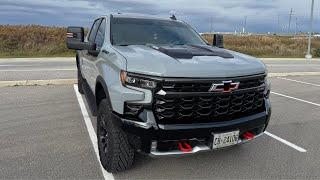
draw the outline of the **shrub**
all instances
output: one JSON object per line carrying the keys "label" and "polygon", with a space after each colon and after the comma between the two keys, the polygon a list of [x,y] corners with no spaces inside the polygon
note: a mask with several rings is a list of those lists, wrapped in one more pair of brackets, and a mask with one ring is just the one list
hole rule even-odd
{"label": "shrub", "polygon": [[315,48],[313,55],[314,53],[314,57],[320,57],[320,48],[316,49]]}

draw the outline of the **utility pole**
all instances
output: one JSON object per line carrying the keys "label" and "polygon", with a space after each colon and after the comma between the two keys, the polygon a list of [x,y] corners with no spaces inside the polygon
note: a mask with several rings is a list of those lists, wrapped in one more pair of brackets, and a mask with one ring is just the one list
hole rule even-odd
{"label": "utility pole", "polygon": [[312,0],[311,7],[310,22],[308,42],[308,49],[306,57],[305,55],[306,59],[310,59],[312,58],[311,49],[311,39],[313,28],[313,20],[314,4],[314,0]]}
{"label": "utility pole", "polygon": [[279,36],[280,33],[280,15],[278,13],[278,21],[277,32]]}
{"label": "utility pole", "polygon": [[246,31],[247,19],[247,16],[245,16],[243,30],[243,35]]}
{"label": "utility pole", "polygon": [[295,31],[296,36],[297,35],[298,29],[298,18],[296,17]]}
{"label": "utility pole", "polygon": [[211,18],[210,16],[210,34],[212,34],[213,20],[212,16]]}
{"label": "utility pole", "polygon": [[290,34],[291,25],[291,21],[293,13],[293,9],[291,8],[290,14],[289,17],[289,21],[288,30],[288,34]]}

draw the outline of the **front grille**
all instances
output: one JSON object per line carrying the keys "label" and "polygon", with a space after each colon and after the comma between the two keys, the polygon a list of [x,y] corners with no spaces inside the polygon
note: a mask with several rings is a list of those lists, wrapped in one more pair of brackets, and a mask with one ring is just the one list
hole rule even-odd
{"label": "front grille", "polygon": [[[199,82],[193,82],[187,81],[189,82],[184,82],[168,81],[163,83],[162,88],[164,91],[181,92],[208,92],[213,83],[219,83],[223,81],[221,80],[215,80],[209,81],[207,80],[203,80]],[[245,89],[254,87],[258,87],[264,84],[264,77],[266,76],[259,76],[257,77],[245,79],[234,79],[233,82],[240,82],[239,89]]]}
{"label": "front grille", "polygon": [[[156,94],[153,105],[155,115],[158,123],[163,124],[179,124],[202,123],[218,122],[231,120],[255,114],[264,111],[264,84],[261,80],[265,77],[259,77],[253,79],[239,80],[240,84],[239,89],[230,93],[210,93],[208,90],[212,83],[206,87],[201,83],[192,83],[190,81],[188,86],[175,86],[175,88],[168,88],[168,83],[163,82],[162,90],[166,92],[165,94]],[[182,82],[169,82],[172,84],[179,84]]]}

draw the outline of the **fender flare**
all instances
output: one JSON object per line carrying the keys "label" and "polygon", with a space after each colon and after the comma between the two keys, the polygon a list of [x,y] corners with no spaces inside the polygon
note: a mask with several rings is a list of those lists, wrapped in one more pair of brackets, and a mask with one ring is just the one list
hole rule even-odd
{"label": "fender flare", "polygon": [[[99,82],[102,86],[107,100],[110,106],[111,110],[113,110],[111,101],[107,85],[104,79],[99,75],[96,80],[96,87]],[[97,98],[96,95],[97,97],[96,92],[97,94],[97,90],[95,87],[95,98]],[[96,101],[95,105],[96,104],[98,110],[98,105]]]}

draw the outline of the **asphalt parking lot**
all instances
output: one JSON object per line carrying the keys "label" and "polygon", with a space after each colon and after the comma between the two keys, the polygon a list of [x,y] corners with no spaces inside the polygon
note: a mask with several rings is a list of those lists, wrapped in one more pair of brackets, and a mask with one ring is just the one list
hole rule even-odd
{"label": "asphalt parking lot", "polygon": [[[69,179],[154,179],[280,179],[320,179],[320,147],[319,142],[320,132],[320,76],[291,76],[287,77],[271,77],[272,91],[271,98],[273,114],[266,134],[251,142],[241,145],[221,150],[188,156],[178,157],[153,158],[140,155],[136,156],[136,163],[133,168],[125,172],[117,174],[109,174],[101,169],[96,153],[96,146],[94,139],[95,118],[86,115],[86,103],[83,97],[76,93],[73,85],[26,86],[10,87],[0,87],[0,178],[5,179],[13,178],[18,179]],[[275,69],[282,66],[276,66],[270,71],[290,71],[292,67],[284,69]],[[307,71],[318,71],[317,66],[312,67]],[[304,68],[293,71],[301,71],[306,69]]]}

